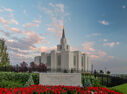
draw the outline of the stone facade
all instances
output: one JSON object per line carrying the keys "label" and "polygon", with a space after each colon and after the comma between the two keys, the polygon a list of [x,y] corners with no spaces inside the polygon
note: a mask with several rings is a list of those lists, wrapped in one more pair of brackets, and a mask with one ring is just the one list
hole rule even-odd
{"label": "stone facade", "polygon": [[60,39],[60,43],[61,44],[57,45],[57,50],[54,50],[49,53],[42,52],[41,55],[42,56],[37,56],[34,58],[34,62],[37,64],[44,63],[47,67],[49,69],[53,71],[66,71],[64,70],[71,71],[81,71],[90,72],[91,70],[91,64],[90,59],[88,55],[84,53],[82,53],[79,51],[70,51],[70,47],[67,43],[65,36],[64,28],[63,27],[63,32],[61,40]]}

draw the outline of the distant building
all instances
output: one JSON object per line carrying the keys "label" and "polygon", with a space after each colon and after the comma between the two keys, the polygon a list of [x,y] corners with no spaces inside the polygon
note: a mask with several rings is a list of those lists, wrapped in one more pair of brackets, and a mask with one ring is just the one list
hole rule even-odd
{"label": "distant building", "polygon": [[70,47],[67,43],[65,35],[64,29],[63,27],[62,39],[61,37],[60,43],[61,44],[57,45],[57,50],[58,51],[54,50],[49,53],[42,52],[41,55],[42,56],[37,56],[34,58],[34,62],[37,64],[44,63],[47,67],[47,68],[52,70],[53,71],[66,71],[64,70],[71,71],[81,71],[90,72],[91,70],[91,64],[90,59],[88,55],[84,53],[82,53],[79,51],[70,51]]}

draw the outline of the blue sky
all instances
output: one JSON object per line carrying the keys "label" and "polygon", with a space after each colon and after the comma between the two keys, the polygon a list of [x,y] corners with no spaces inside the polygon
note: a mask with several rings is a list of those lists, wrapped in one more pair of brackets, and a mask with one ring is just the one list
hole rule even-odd
{"label": "blue sky", "polygon": [[0,0],[0,38],[4,38],[8,47],[8,51],[11,59],[11,64],[17,64],[23,61],[29,62],[33,60],[34,56],[39,55],[42,51],[48,52],[51,50],[56,49],[56,45],[59,44],[60,39],[63,25],[64,25],[66,33],[67,42],[71,47],[72,50],[79,50],[86,53],[91,57],[91,61],[95,69],[99,70],[105,68],[113,73],[127,73],[127,60],[126,56],[127,50],[127,45],[126,43],[127,39],[126,35],[127,35],[127,0],[95,0],[97,1],[89,0],[12,0]]}

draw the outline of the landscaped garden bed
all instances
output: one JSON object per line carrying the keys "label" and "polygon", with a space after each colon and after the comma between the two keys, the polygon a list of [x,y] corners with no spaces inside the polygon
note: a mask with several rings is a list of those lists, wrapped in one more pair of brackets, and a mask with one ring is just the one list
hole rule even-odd
{"label": "landscaped garden bed", "polygon": [[28,80],[30,76],[31,75],[32,75],[34,83],[35,84],[39,84],[39,74],[37,73],[29,73],[15,72],[0,72],[0,88],[10,88],[23,87],[25,85]]}
{"label": "landscaped garden bed", "polygon": [[116,91],[105,88],[99,87],[89,87],[85,88],[73,86],[50,86],[36,85],[32,85],[28,87],[18,88],[0,88],[0,94],[124,94],[122,93],[116,92]]}
{"label": "landscaped garden bed", "polygon": [[[92,76],[82,76],[82,83],[84,87],[85,88],[81,87],[64,86],[46,86],[38,85],[36,84],[39,84],[39,74],[37,73],[24,73],[18,72],[20,73],[10,72],[0,72],[0,94],[124,94],[122,93],[118,93],[123,91],[119,90],[118,90],[114,88],[106,89],[108,88],[103,88],[103,87],[100,83],[98,79]],[[35,85],[31,85],[30,87],[28,83],[33,80],[33,82],[31,82],[37,85]],[[31,77],[29,76],[32,76],[33,77],[29,80],[27,80]],[[85,81],[88,80],[90,81]],[[126,87],[125,85],[124,87]]]}

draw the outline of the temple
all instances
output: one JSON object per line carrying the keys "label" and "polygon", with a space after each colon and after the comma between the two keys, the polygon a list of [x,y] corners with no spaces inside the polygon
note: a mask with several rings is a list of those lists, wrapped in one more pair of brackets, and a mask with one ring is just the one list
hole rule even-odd
{"label": "temple", "polygon": [[34,62],[37,64],[44,63],[47,67],[48,70],[53,71],[58,71],[65,72],[63,71],[71,72],[69,71],[78,72],[76,71],[81,72],[90,72],[91,70],[91,64],[90,59],[88,55],[79,51],[72,51],[71,52],[70,47],[67,43],[67,41],[65,35],[65,31],[63,27],[63,31],[62,36],[60,42],[59,46],[58,44],[57,46],[57,50],[53,50],[49,53],[43,52],[42,51],[41,56],[37,56],[34,58]]}

